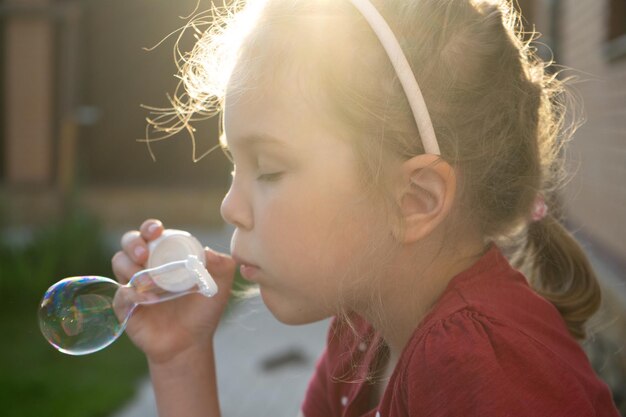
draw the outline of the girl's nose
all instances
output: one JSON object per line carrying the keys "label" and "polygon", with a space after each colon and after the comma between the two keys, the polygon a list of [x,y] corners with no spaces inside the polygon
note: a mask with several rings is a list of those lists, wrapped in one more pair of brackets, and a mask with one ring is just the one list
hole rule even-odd
{"label": "girl's nose", "polygon": [[236,187],[234,180],[230,188],[224,198],[220,209],[221,215],[226,222],[238,228],[247,230],[252,229],[253,226],[252,213],[250,205],[243,192]]}

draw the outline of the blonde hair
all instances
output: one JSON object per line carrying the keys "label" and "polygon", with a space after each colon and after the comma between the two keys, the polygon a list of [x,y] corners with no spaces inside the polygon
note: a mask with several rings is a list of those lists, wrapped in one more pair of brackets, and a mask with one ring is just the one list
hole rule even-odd
{"label": "blonde hair", "polygon": [[[525,270],[534,288],[558,308],[574,337],[585,338],[584,322],[598,309],[601,296],[596,277],[582,249],[560,223],[554,195],[565,179],[562,149],[577,125],[565,123],[569,94],[562,79],[546,70],[548,65],[536,56],[531,35],[525,41],[519,15],[509,0],[373,0],[397,36],[419,82],[436,131],[443,158],[460,172],[460,196],[457,203],[488,241],[512,243],[513,264]],[[190,54],[180,54],[181,90],[168,117],[149,120],[150,127],[168,136],[189,127],[195,117],[209,117],[220,112],[227,82],[232,90],[267,87],[277,71],[298,69],[310,85],[322,86],[303,93],[303,100],[313,100],[324,106],[330,121],[351,129],[354,147],[362,162],[364,184],[373,184],[380,196],[384,191],[386,158],[409,158],[424,152],[406,97],[378,40],[355,9],[345,0],[237,0],[231,8],[213,8],[210,13],[197,16],[189,26],[198,32],[198,40]],[[538,192],[547,197],[551,212],[544,220],[530,222],[531,209]],[[313,23],[302,24],[311,17],[323,17]],[[198,29],[206,23],[208,30]]]}

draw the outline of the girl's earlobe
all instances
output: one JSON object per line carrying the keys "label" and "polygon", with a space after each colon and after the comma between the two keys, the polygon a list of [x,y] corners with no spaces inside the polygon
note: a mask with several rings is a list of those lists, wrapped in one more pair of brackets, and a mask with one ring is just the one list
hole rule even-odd
{"label": "girl's earlobe", "polygon": [[439,226],[450,212],[456,191],[456,179],[454,170],[447,162],[436,155],[424,154],[411,158],[403,163],[401,169],[402,173],[401,178],[399,204],[402,217],[402,229],[401,238],[404,243],[411,243],[423,239]]}

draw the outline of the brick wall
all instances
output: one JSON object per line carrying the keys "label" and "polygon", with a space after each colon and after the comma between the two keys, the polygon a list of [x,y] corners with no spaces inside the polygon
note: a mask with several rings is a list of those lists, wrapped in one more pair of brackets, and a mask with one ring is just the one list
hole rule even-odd
{"label": "brick wall", "polygon": [[583,102],[587,121],[579,130],[572,141],[569,154],[569,165],[574,175],[563,195],[569,221],[599,244],[611,250],[614,255],[626,254],[626,55],[610,60],[605,53],[608,34],[608,1],[588,0],[563,0],[560,6],[558,36],[560,40],[558,46],[560,63],[575,69],[580,80],[575,86]]}

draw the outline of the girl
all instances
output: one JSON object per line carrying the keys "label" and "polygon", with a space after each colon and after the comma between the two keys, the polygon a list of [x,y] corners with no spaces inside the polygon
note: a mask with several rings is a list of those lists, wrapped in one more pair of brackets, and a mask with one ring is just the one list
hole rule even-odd
{"label": "girl", "polygon": [[[221,288],[217,298],[190,297],[137,310],[126,331],[147,357],[161,416],[219,416],[212,338],[229,295],[236,264],[244,277],[258,285],[264,302],[279,321],[291,324],[307,323],[334,316],[326,349],[311,380],[301,411],[305,417],[350,416],[618,416],[608,388],[597,379],[576,340],[585,337],[584,323],[600,306],[600,290],[586,257],[547,206],[561,179],[561,148],[566,138],[563,85],[517,35],[517,17],[508,0],[254,0],[237,4],[202,35],[181,69],[185,93],[176,104],[180,124],[167,132],[187,127],[194,114],[209,115],[223,109],[224,143],[234,162],[233,181],[220,210],[225,220],[235,226],[230,256],[206,250],[207,268]],[[147,243],[161,235],[163,225],[148,219],[137,232],[127,232],[111,264],[118,279],[125,283],[147,260]],[[509,264],[501,249],[527,274],[527,279]]]}

